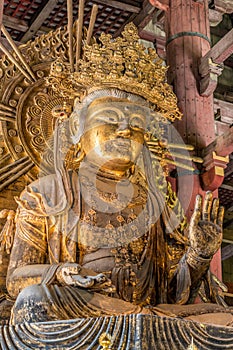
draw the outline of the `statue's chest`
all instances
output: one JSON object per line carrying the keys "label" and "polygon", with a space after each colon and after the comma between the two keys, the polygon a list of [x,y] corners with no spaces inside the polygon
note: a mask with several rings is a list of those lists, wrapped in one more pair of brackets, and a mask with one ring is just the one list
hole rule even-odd
{"label": "statue's chest", "polygon": [[93,180],[83,176],[80,183],[81,199],[81,213],[79,229],[79,243],[85,247],[100,248],[105,248],[114,247],[127,244],[136,238],[141,236],[146,232],[143,228],[148,220],[147,209],[147,189],[143,186],[137,183],[132,183],[127,179],[119,181],[115,181],[107,179],[97,179]]}
{"label": "statue's chest", "polygon": [[145,191],[135,185],[131,186],[128,184],[123,192],[122,188],[117,192],[117,186],[113,188],[106,186],[104,191],[100,187],[91,190],[84,185],[82,189],[81,215],[79,225],[78,243],[82,264],[99,272],[110,270],[118,265],[135,264],[139,262],[145,248],[148,229],[149,215],[148,217],[146,201],[147,196]]}

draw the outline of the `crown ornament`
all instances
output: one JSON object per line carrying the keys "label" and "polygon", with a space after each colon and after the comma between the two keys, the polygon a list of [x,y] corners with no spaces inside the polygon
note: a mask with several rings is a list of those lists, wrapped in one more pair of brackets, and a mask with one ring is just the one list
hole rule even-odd
{"label": "crown ornament", "polygon": [[75,69],[72,73],[70,62],[59,59],[52,63],[49,77],[47,79],[47,83],[64,96],[72,98],[78,97],[80,100],[91,92],[102,89],[115,88],[141,96],[149,102],[152,109],[160,114],[168,120],[173,121],[176,119],[181,119],[181,113],[177,106],[177,99],[166,79],[167,67],[163,66],[163,61],[159,58],[155,50],[151,48],[147,49],[140,43],[137,29],[133,23],[129,23],[125,27],[120,37],[114,38],[108,34],[102,33],[98,42],[93,37],[91,45],[87,43],[84,39],[80,58],[76,62]]}

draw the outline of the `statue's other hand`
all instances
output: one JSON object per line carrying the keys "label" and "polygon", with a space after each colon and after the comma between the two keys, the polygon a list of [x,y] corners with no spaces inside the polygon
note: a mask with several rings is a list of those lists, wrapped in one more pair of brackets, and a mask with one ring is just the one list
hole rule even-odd
{"label": "statue's other hand", "polygon": [[202,205],[202,197],[197,194],[194,212],[190,220],[189,233],[190,247],[195,253],[197,255],[204,258],[210,258],[216,253],[220,246],[222,241],[222,227],[224,212],[224,208],[219,205],[219,199],[217,198],[213,199],[212,192],[208,191],[205,196],[203,206]]}
{"label": "statue's other hand", "polygon": [[98,274],[94,276],[92,275],[83,275],[81,270],[81,274],[78,275],[74,275],[73,278],[76,282],[76,286],[88,289],[90,289],[93,291],[108,291],[112,286],[111,280],[106,277],[107,276],[102,273]]}
{"label": "statue's other hand", "polygon": [[114,288],[110,279],[109,279],[102,273],[97,274],[97,273],[91,270],[84,268],[82,268],[79,264],[75,263],[63,263],[59,268],[56,273],[56,277],[58,281],[61,285],[67,285],[81,287],[81,288],[90,289],[94,291],[113,292]]}
{"label": "statue's other hand", "polygon": [[75,285],[76,283],[74,279],[73,278],[74,275],[78,275],[79,274],[81,270],[81,266],[79,264],[75,263],[63,263],[58,269],[56,273],[56,278],[58,282],[62,285]]}

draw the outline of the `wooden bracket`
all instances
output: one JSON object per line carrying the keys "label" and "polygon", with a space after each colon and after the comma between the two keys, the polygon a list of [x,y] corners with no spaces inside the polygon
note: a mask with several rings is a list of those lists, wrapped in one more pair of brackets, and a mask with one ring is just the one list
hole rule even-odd
{"label": "wooden bracket", "polygon": [[218,156],[225,157],[229,155],[233,152],[233,126],[231,127],[229,127],[227,131],[219,136],[202,151],[202,156],[205,160],[205,158],[208,154],[212,154],[212,152],[215,152]]}
{"label": "wooden bracket", "polygon": [[232,0],[216,0],[212,1],[213,4],[215,9],[220,12],[222,13],[226,13],[231,14],[232,12]]}
{"label": "wooden bracket", "polygon": [[217,86],[218,80],[218,76],[221,75],[224,65],[221,63],[217,64],[213,62],[212,58],[208,57],[204,57],[201,61],[201,65],[200,66],[199,71],[201,75],[200,86],[200,94],[203,96],[209,96],[213,93]]}
{"label": "wooden bracket", "polygon": [[219,188],[221,185],[224,179],[224,170],[229,162],[229,156],[224,156],[226,157],[216,155],[216,154],[213,150],[213,152],[206,155],[204,159],[203,167],[205,168],[205,172],[201,175],[202,185],[203,190],[206,191],[208,190],[213,191]]}
{"label": "wooden bracket", "polygon": [[207,52],[205,56],[201,58],[199,69],[199,73],[201,77],[200,86],[200,94],[203,96],[209,96],[213,93],[215,89],[217,84],[217,80],[218,76],[222,73],[223,67],[223,63],[233,52],[233,28],[221,39]]}

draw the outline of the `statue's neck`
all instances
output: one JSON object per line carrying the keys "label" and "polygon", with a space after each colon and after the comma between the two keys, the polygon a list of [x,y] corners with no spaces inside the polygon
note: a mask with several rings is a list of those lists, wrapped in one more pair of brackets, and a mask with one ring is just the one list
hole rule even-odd
{"label": "statue's neck", "polygon": [[127,179],[131,176],[131,174],[130,170],[121,171],[117,170],[115,171],[111,169],[101,168],[99,168],[92,164],[87,161],[83,161],[79,170],[82,174],[86,174],[90,173],[92,174],[94,173],[97,177],[102,178],[110,179],[118,181],[118,180],[122,180]]}

